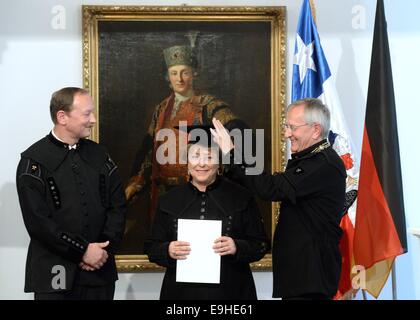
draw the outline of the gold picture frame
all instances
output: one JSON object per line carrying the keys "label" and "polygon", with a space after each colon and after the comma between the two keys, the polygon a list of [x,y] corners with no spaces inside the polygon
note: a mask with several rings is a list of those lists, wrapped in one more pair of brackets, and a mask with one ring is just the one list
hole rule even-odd
{"label": "gold picture frame", "polygon": [[[209,76],[202,82],[207,84],[206,90],[224,94],[232,103],[232,110],[244,118],[251,127],[264,127],[270,134],[265,136],[266,165],[274,172],[285,168],[285,142],[280,129],[285,117],[286,93],[286,7],[218,7],[174,6],[87,6],[82,6],[83,26],[83,86],[93,95],[98,123],[90,138],[106,145],[113,159],[119,167],[125,183],[128,176],[127,159],[134,158],[134,152],[130,146],[135,136],[147,132],[146,118],[150,120],[154,105],[166,96],[161,92],[163,84],[154,86],[160,79],[156,78],[155,72],[150,72],[150,65],[159,73],[156,66],[164,58],[159,54],[165,46],[170,47],[172,39],[189,30],[199,31],[207,40],[206,54],[217,70],[207,69]],[[162,269],[150,262],[142,252],[130,252],[116,256],[118,271],[125,272],[157,271]],[[273,235],[279,209],[278,203],[266,203],[267,213],[265,218],[267,231]],[[271,254],[267,254],[262,260],[252,264],[253,271],[271,270]],[[227,60],[220,64],[220,56]],[[256,40],[258,47],[252,46]]]}

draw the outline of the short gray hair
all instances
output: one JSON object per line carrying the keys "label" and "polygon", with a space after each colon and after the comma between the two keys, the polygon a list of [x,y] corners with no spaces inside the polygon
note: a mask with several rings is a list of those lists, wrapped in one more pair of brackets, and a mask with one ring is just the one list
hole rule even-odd
{"label": "short gray hair", "polygon": [[319,99],[313,98],[307,98],[299,100],[292,103],[287,107],[286,114],[292,109],[297,106],[304,105],[304,115],[306,123],[311,124],[316,124],[314,123],[320,124],[321,128],[322,128],[321,133],[322,138],[327,138],[330,128],[330,112],[326,105]]}

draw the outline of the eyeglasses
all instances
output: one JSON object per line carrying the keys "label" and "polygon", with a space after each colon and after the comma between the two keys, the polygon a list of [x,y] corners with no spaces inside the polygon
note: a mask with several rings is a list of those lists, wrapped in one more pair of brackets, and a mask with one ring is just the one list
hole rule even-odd
{"label": "eyeglasses", "polygon": [[283,130],[285,130],[289,129],[293,132],[297,130],[299,128],[305,126],[310,125],[312,124],[306,123],[305,124],[299,125],[293,125],[287,124],[283,124]]}

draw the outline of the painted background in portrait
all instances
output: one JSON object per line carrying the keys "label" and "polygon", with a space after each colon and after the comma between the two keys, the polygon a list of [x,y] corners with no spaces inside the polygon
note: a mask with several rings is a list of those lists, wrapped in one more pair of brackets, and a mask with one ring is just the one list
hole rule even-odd
{"label": "painted background in portrait", "polygon": [[[192,31],[199,31],[195,45],[198,57],[198,76],[194,82],[194,87],[197,91],[210,94],[227,102],[234,113],[251,127],[265,129],[265,168],[271,168],[271,126],[270,111],[271,105],[270,22],[214,22],[100,21],[98,25],[99,43],[98,47],[99,101],[99,141],[106,145],[114,160],[118,165],[125,184],[129,179],[137,151],[141,146],[142,140],[150,123],[155,106],[171,93],[168,83],[165,79],[166,68],[162,51],[166,48],[175,45],[190,45],[187,34]],[[143,242],[148,235],[151,221],[148,214],[150,189],[145,189],[135,203],[129,206],[127,221],[127,231],[120,252],[122,254],[143,254]],[[259,205],[266,223],[267,234],[271,234],[271,204],[259,200]]]}

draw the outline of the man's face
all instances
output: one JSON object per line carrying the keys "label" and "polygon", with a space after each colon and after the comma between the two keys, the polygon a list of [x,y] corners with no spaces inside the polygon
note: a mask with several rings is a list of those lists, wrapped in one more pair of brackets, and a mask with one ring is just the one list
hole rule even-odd
{"label": "man's face", "polygon": [[168,73],[171,86],[175,92],[185,96],[192,90],[193,84],[193,72],[191,66],[181,65],[176,65],[168,68]]}
{"label": "man's face", "polygon": [[66,121],[65,129],[70,135],[70,136],[76,140],[88,137],[91,133],[91,128],[95,125],[96,121],[93,111],[94,110],[92,98],[87,94],[75,94],[73,104],[71,111],[65,113]]}
{"label": "man's face", "polygon": [[294,153],[299,152],[307,148],[320,141],[319,132],[319,128],[316,128],[317,124],[307,124],[305,120],[304,113],[304,105],[299,105],[294,107],[287,113],[286,118],[286,127],[284,130],[284,134],[285,138],[290,140],[291,144],[291,152]]}

